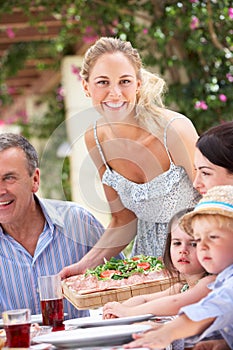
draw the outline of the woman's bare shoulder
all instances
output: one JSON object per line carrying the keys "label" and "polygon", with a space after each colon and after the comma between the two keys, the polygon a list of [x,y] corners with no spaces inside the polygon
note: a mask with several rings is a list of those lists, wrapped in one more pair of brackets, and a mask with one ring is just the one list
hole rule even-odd
{"label": "woman's bare shoulder", "polygon": [[192,121],[186,116],[178,112],[170,110],[166,110],[167,117],[168,119],[168,123],[171,122],[170,125],[170,127],[176,130],[176,131],[183,132],[183,131],[187,133],[187,128],[195,132],[196,130],[196,129]]}

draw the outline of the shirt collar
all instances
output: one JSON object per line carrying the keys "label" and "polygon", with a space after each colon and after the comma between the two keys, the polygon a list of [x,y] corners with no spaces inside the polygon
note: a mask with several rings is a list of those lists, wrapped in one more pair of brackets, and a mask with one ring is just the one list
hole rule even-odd
{"label": "shirt collar", "polygon": [[212,284],[214,288],[218,288],[216,287],[220,286],[227,280],[231,277],[233,276],[233,264],[231,265],[226,268],[220,273],[218,274],[216,280],[212,283],[214,284]]}
{"label": "shirt collar", "polygon": [[62,228],[64,228],[64,222],[61,217],[58,213],[56,209],[56,206],[52,205],[53,201],[48,199],[42,199],[34,195],[35,196],[35,200],[37,200],[39,204],[40,205],[46,220],[51,230],[55,224],[56,225]]}

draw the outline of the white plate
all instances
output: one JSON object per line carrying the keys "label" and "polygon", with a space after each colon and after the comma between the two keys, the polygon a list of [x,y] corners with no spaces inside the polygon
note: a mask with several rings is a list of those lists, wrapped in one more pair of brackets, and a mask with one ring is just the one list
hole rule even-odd
{"label": "white plate", "polygon": [[[35,315],[31,315],[31,323],[42,323],[42,314],[37,314]],[[3,321],[4,320],[0,319],[0,327],[3,327]]]}
{"label": "white plate", "polygon": [[63,331],[53,332],[49,334],[35,337],[32,339],[36,343],[49,343],[56,346],[64,348],[68,348],[86,346],[102,346],[119,345],[130,342],[132,339],[131,335],[134,333],[144,331],[151,328],[149,325],[141,324],[135,324],[133,325],[129,325],[126,327],[122,325],[114,326],[100,327],[96,327],[83,329],[79,329],[67,331]]}
{"label": "white plate", "polygon": [[145,321],[148,320],[154,316],[151,314],[144,314],[146,315],[142,315],[126,317],[110,319],[100,319],[100,317],[86,317],[78,318],[67,320],[62,323],[64,323],[66,328],[73,327],[81,328],[92,327],[106,326],[121,325],[131,324],[137,322]]}

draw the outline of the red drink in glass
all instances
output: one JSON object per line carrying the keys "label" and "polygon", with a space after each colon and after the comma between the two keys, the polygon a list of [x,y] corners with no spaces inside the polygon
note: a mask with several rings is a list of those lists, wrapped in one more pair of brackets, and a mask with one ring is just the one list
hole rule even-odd
{"label": "red drink in glass", "polygon": [[63,299],[61,298],[62,299],[57,299],[41,300],[41,308],[43,320],[43,325],[48,325],[53,327],[53,331],[64,330],[64,323],[63,325],[64,318],[63,303]]}
{"label": "red drink in glass", "polygon": [[30,328],[31,324],[29,323],[25,323],[27,324],[23,324],[5,325],[4,327],[6,334],[7,339],[6,346],[10,348],[29,348],[30,346]]}

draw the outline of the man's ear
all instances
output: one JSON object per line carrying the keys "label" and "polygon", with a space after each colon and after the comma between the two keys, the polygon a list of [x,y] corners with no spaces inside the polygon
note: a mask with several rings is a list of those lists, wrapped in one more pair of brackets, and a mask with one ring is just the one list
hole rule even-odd
{"label": "man's ear", "polygon": [[32,192],[35,193],[39,190],[40,180],[40,172],[39,168],[36,168],[33,175],[32,176]]}

